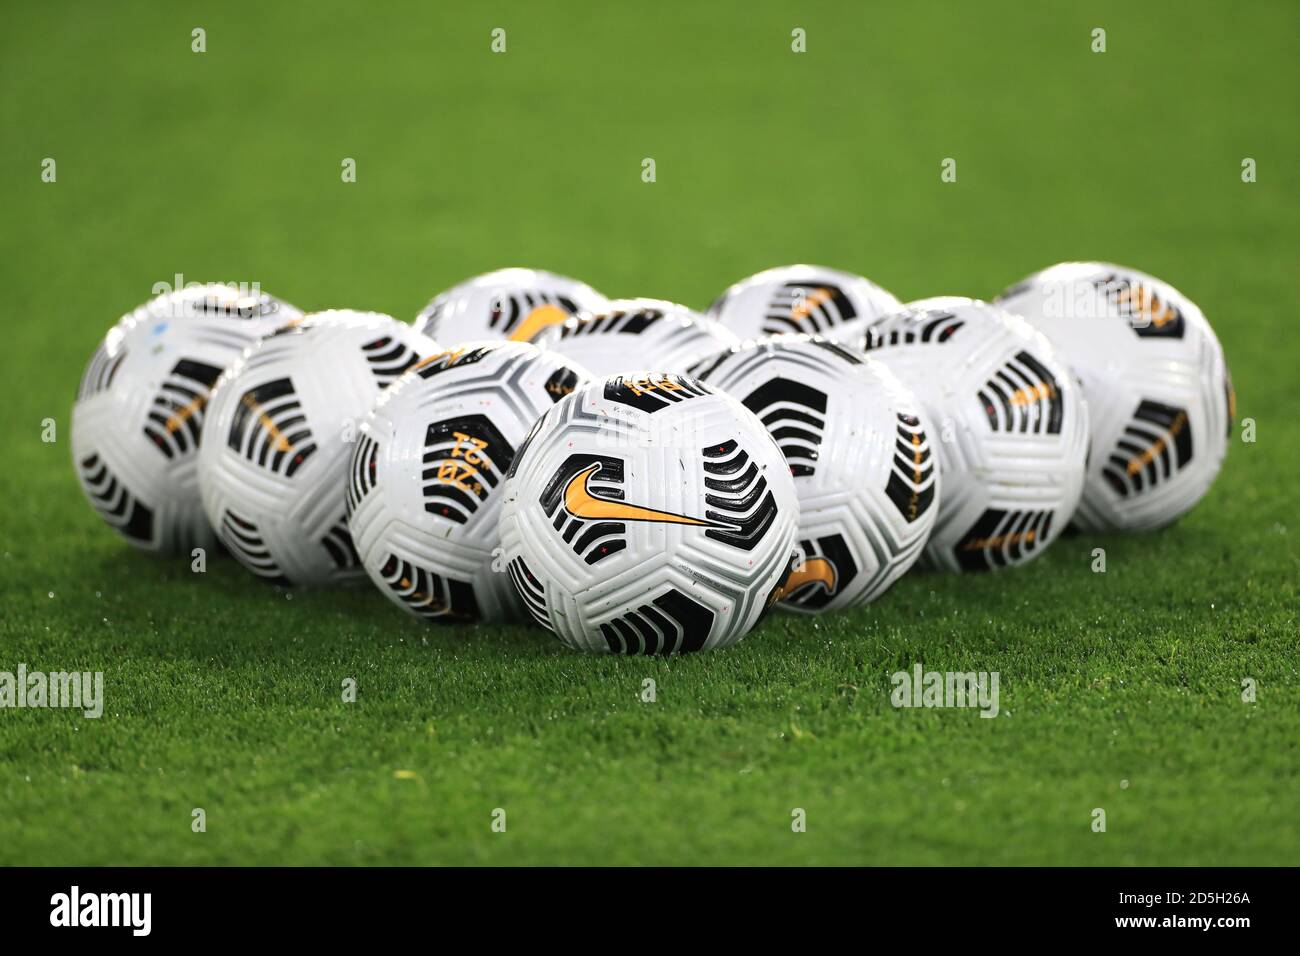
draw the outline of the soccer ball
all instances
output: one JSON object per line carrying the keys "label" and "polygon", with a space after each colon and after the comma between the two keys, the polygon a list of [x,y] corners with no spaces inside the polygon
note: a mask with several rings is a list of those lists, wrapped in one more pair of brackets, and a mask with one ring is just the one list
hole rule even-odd
{"label": "soccer ball", "polygon": [[900,300],[865,277],[816,265],[792,265],[769,269],[733,284],[709,308],[708,315],[717,319],[743,339],[787,333],[817,333],[838,342],[862,334],[870,321],[901,308]]}
{"label": "soccer ball", "polygon": [[149,551],[184,553],[214,544],[213,534],[201,507],[196,476],[196,454],[209,393],[217,378],[248,344],[302,314],[299,310],[267,294],[210,283],[159,296],[123,317],[104,337],[85,368],[72,412],[71,441],[74,463],[83,492],[104,520],[132,544]]}
{"label": "soccer ball", "polygon": [[542,330],[582,311],[598,311],[606,304],[606,298],[581,281],[544,271],[520,268],[508,268],[487,273],[465,281],[441,293],[428,304],[415,320],[414,327],[448,347],[471,341],[491,340],[530,341]]}
{"label": "soccer ball", "polygon": [[1235,397],[1221,346],[1199,308],[1170,285],[1140,272],[1105,263],[1064,263],[1035,274],[1001,295],[998,303],[1023,316],[1051,340],[1059,355],[1077,373],[1089,403],[1092,433],[1089,468],[1075,523],[1087,530],[1144,531],[1168,525],[1193,507],[1210,488],[1225,456],[1235,411]]}
{"label": "soccer ball", "polygon": [[935,521],[940,481],[931,448],[937,437],[918,401],[882,363],[819,337],[778,335],[706,360],[693,374],[733,396],[761,419],[785,457],[799,498],[798,546],[801,551],[783,588],[782,608],[811,613],[863,604],[875,599],[919,558]]}
{"label": "soccer ball", "polygon": [[1055,355],[1047,340],[1021,319],[987,303],[958,297],[938,297],[909,304],[906,310],[878,321],[865,335],[860,345],[889,366],[919,397],[939,433],[938,454],[943,487],[938,516],[925,553],[930,563],[956,570],[973,571],[1024,563],[1041,553],[1068,523],[1080,499],[1088,439],[1088,411],[1076,381]]}
{"label": "soccer ball", "polygon": [[755,415],[734,399],[687,376],[642,371],[589,382],[547,411],[518,450],[502,491],[501,540],[505,565],[530,614],[574,649],[631,654],[670,654],[727,646],[740,640],[774,599],[791,556],[799,510],[793,482],[780,451]]}
{"label": "soccer ball", "polygon": [[681,305],[660,300],[640,298],[611,301],[605,311],[580,315],[543,331],[534,341],[537,345],[554,350],[580,364],[594,375],[601,377],[639,368],[652,367],[680,374],[701,358],[738,344],[737,337],[716,322]]}
{"label": "soccer ball", "polygon": [[436,348],[431,340],[387,315],[341,310],[313,314],[266,337],[246,351],[219,380],[211,400],[198,462],[199,486],[205,511],[223,544],[255,575],[278,584],[328,584],[363,574],[346,524],[346,476],[361,419],[370,411],[382,389]]}
{"label": "soccer ball", "polygon": [[473,342],[432,356],[405,374],[383,393],[361,430],[349,472],[347,498],[350,531],[366,572],[388,598],[412,614],[431,621],[492,620],[522,616],[522,605],[503,568],[493,566],[498,543],[499,489],[520,445],[538,418],[588,376],[555,354],[524,343]]}

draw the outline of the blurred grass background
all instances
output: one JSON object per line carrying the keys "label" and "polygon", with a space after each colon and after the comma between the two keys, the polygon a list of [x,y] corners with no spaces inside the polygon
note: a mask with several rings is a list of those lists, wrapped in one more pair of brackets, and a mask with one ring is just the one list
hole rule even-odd
{"label": "blurred grass background", "polygon": [[[1294,864],[1300,862],[1296,592],[1297,297],[1300,8],[1294,3],[668,3],[645,6],[591,3],[60,3],[11,0],[0,13],[0,407],[0,669],[104,669],[109,706],[99,722],[56,711],[0,710],[0,863],[957,863]],[[524,629],[422,629],[367,591],[281,594],[224,561],[196,577],[186,564],[139,556],[103,528],[78,491],[68,455],[68,413],[83,363],[109,324],[179,272],[188,280],[253,281],[305,308],[372,307],[408,319],[439,289],[491,267],[528,264],[579,276],[610,295],[656,295],[702,307],[735,278],[778,263],[809,260],[864,273],[906,299],[948,293],[987,297],[1051,261],[1107,258],[1162,276],[1196,299],[1219,331],[1256,444],[1233,443],[1219,484],[1178,526],[1145,538],[1066,538],[1031,568],[974,579],[912,574],[873,608],[812,622],[774,616],[736,650],[671,661],[583,659]],[[888,674],[921,661],[927,668],[1001,671],[1003,717],[890,708]],[[342,678],[359,680],[359,703],[339,703]],[[190,833],[192,807],[209,811],[208,833]],[[790,833],[791,808],[808,810],[808,833]],[[1088,572],[1095,546],[1108,549],[1107,574]],[[492,808],[507,808],[508,833],[489,832]],[[1108,833],[1089,831],[1092,808],[1108,809]],[[1260,681],[1257,704],[1240,701],[1242,678]],[[643,678],[659,682],[658,703],[638,701]],[[957,159],[958,182],[939,182],[944,157]],[[1240,181],[1242,158],[1258,161],[1258,183]],[[59,442],[40,441],[43,418],[58,420]],[[357,160],[357,183],[340,182],[342,158]],[[507,30],[507,53],[489,52],[494,27]],[[807,30],[807,54],[790,52],[793,28]],[[1090,52],[1093,28],[1107,30],[1107,53]],[[207,30],[207,53],[191,52],[193,28]],[[57,183],[41,182],[43,158],[57,160]],[[641,182],[644,157],[656,160],[657,183]]]}

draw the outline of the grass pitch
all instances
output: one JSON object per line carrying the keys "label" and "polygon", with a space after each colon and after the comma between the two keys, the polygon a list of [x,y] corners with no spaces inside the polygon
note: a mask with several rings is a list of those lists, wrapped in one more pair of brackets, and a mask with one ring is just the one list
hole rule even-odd
{"label": "grass pitch", "polygon": [[[1296,454],[1300,425],[1296,386],[1300,12],[1293,3],[889,4],[678,4],[313,5],[310,11],[249,3],[40,5],[9,3],[0,36],[0,280],[4,292],[0,454],[0,670],[104,670],[107,708],[99,721],[56,710],[0,710],[0,864],[547,863],[1300,864]],[[1144,537],[1065,537],[1032,566],[985,577],[911,573],[872,608],[811,620],[774,615],[736,649],[666,661],[581,657],[524,628],[429,629],[407,619],[371,590],[284,593],[257,583],[227,559],[205,572],[136,553],[101,525],[77,488],[69,456],[68,414],[82,365],[107,326],[164,280],[251,280],[303,307],[370,307],[408,318],[439,288],[498,265],[534,265],[580,276],[611,295],[659,295],[703,307],[731,280],[774,264],[810,260],[865,273],[906,299],[947,292],[988,297],[1035,268],[1073,257],[1115,260],[1162,276],[1195,298],[1218,329],[1256,443],[1233,440],[1219,483],[1178,526]],[[888,675],[914,667],[1001,672],[1001,714],[892,708]],[[507,29],[507,53],[489,52],[494,27]],[[339,181],[344,157],[357,160],[357,183]],[[957,159],[957,183],[939,181],[945,157]],[[807,53],[791,53],[793,28],[807,30]],[[807,811],[807,833],[791,833],[792,809]],[[57,419],[58,441],[41,442],[44,418]],[[57,183],[40,181],[44,158],[57,161]],[[347,677],[360,685],[356,704],[340,701]],[[1257,161],[1258,182],[1241,182],[1244,158]],[[206,810],[207,832],[191,832],[192,809]],[[191,52],[194,28],[206,29],[207,53]],[[1106,549],[1106,573],[1091,572],[1093,548]],[[1090,51],[1095,27],[1107,30],[1105,54]],[[1091,831],[1093,808],[1106,809],[1107,832]],[[1257,702],[1242,702],[1243,679],[1258,681]],[[491,831],[493,809],[506,809],[506,833]],[[657,182],[641,181],[644,158],[655,159]]]}

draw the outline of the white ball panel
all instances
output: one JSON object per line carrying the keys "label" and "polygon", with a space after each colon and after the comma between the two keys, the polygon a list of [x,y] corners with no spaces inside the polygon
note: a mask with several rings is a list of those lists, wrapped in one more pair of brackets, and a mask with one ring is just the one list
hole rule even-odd
{"label": "white ball panel", "polygon": [[1093,415],[1089,469],[1076,522],[1086,529],[1144,531],[1170,524],[1193,507],[1212,485],[1226,453],[1234,399],[1222,348],[1200,309],[1172,286],[1144,273],[1106,263],[1062,263],[1029,277],[1003,294],[998,303],[1024,317],[1047,336],[1080,378]]}
{"label": "white ball panel", "polygon": [[732,284],[707,311],[744,340],[771,335],[804,333],[819,334],[837,341],[862,333],[871,321],[902,308],[899,300],[886,290],[862,276],[821,266],[800,264],[769,269]]}
{"label": "white ball panel", "polygon": [[211,547],[215,538],[203,512],[197,484],[196,456],[210,391],[215,381],[249,343],[302,315],[297,309],[273,297],[219,284],[208,284],[157,297],[122,318],[108,333],[86,366],[72,414],[72,452],[78,476],[90,502],[113,528],[134,544],[147,550],[186,554],[196,547]]}
{"label": "white ball panel", "polygon": [[1075,379],[1056,358],[1047,340],[1023,321],[987,303],[956,297],[939,297],[910,304],[906,310],[874,323],[861,344],[910,386],[926,408],[938,434],[938,453],[944,488],[939,514],[926,551],[928,562],[954,570],[986,570],[1031,560],[1059,535],[1075,511],[1082,488],[1088,431],[1087,408]]}
{"label": "white ball panel", "polygon": [[[784,454],[801,504],[797,539],[804,558],[785,585],[782,608],[810,613],[866,603],[876,598],[916,560],[936,518],[940,479],[932,449],[933,432],[918,401],[885,366],[857,352],[822,339],[803,336],[779,336],[761,340],[700,363],[695,370],[701,379],[730,393],[760,417]],[[904,431],[909,437],[901,452]]]}
{"label": "white ball panel", "polygon": [[509,268],[483,274],[462,282],[435,297],[415,319],[415,328],[449,347],[472,341],[530,341],[545,328],[578,313],[600,311],[606,304],[606,298],[586,284],[571,278],[540,270]]}
{"label": "white ball panel", "polygon": [[556,351],[581,365],[596,376],[607,376],[648,367],[681,374],[701,358],[737,344],[739,340],[722,325],[681,305],[654,299],[628,299],[612,301],[600,312],[582,315],[548,328],[534,340],[538,345]]}
{"label": "white ball panel", "polygon": [[362,573],[346,521],[346,476],[362,420],[382,391],[405,370],[436,350],[433,341],[386,315],[342,310],[315,314],[258,342],[223,376],[213,394],[199,461],[199,483],[205,511],[223,542],[254,574],[279,583],[326,584],[356,579]]}
{"label": "white ball panel", "polygon": [[798,513],[794,489],[779,452],[753,415],[733,400],[687,378],[659,373],[642,373],[593,382],[558,404],[541,420],[520,453],[504,490],[501,520],[502,547],[516,582],[524,581],[533,613],[571,648],[629,653],[668,653],[725,646],[740,639],[763,612],[789,558]]}
{"label": "white ball panel", "polygon": [[588,376],[556,354],[522,343],[478,342],[436,355],[407,373],[384,394],[366,422],[350,468],[349,505],[357,550],[371,579],[392,600],[409,613],[430,620],[521,619],[525,610],[501,562],[497,559],[500,486],[518,448],[540,416]]}

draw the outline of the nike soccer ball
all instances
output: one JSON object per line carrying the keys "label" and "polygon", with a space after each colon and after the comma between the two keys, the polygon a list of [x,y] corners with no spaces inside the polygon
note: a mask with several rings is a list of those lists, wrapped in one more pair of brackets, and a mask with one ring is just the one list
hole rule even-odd
{"label": "nike soccer ball", "polygon": [[534,340],[535,344],[554,350],[576,362],[599,378],[648,366],[680,374],[701,358],[738,344],[739,339],[719,324],[681,305],[659,300],[642,298],[612,301],[605,311],[581,315],[545,330]]}
{"label": "nike soccer ball", "polygon": [[1140,272],[1105,263],[1062,263],[1032,276],[1003,294],[998,303],[1024,317],[1045,334],[1079,378],[1089,404],[1092,437],[1088,472],[1075,522],[1086,530],[1143,531],[1167,525],[1192,508],[1208,490],[1222,465],[1235,411],[1235,398],[1221,346],[1199,308],[1170,285]]}
{"label": "nike soccer ball", "polygon": [[122,318],[107,334],[87,364],[72,412],[71,441],[75,467],[84,493],[103,519],[131,543],[146,550],[179,553],[213,545],[213,534],[202,509],[196,477],[196,453],[210,390],[217,379],[250,343],[302,314],[297,309],[269,295],[218,284],[191,287],[155,298]]}
{"label": "nike soccer ball", "polygon": [[793,265],[769,269],[733,284],[710,307],[708,314],[721,322],[742,339],[789,333],[816,333],[838,341],[863,333],[870,321],[903,307],[892,294],[864,277],[816,265]]}
{"label": "nike soccer ball", "polygon": [[223,544],[255,575],[278,584],[329,584],[363,574],[346,523],[346,477],[360,423],[384,388],[423,357],[438,351],[431,340],[387,315],[340,310],[314,314],[261,340],[247,351],[218,382],[210,402],[198,464],[200,490],[205,511]]}
{"label": "nike soccer ball", "polygon": [[368,575],[388,598],[412,614],[431,621],[492,620],[522,616],[522,605],[503,567],[493,567],[498,543],[499,489],[519,447],[538,418],[588,376],[557,355],[524,343],[472,343],[434,355],[406,373],[384,392],[365,423],[353,456],[348,481],[348,513],[352,537]]}
{"label": "nike soccer ball", "polygon": [[937,520],[925,552],[932,564],[971,572],[1026,562],[1041,553],[1069,522],[1081,495],[1088,438],[1088,412],[1077,382],[1056,357],[1048,341],[1024,321],[986,303],[952,296],[922,300],[872,326],[860,345],[891,368],[919,397],[939,434],[938,453],[943,489]]}
{"label": "nike soccer ball", "polygon": [[606,304],[606,298],[581,281],[544,271],[520,268],[508,268],[487,273],[465,281],[440,294],[430,302],[414,321],[415,328],[449,348],[468,341],[494,340],[531,341],[542,330],[582,311],[598,311]]}
{"label": "nike soccer ball", "polygon": [[726,646],[741,640],[774,598],[791,556],[799,510],[793,482],[781,452],[756,417],[736,400],[686,376],[642,371],[589,382],[546,412],[519,450],[502,491],[501,536],[504,562],[530,614],[573,649],[631,654],[670,654]]}
{"label": "nike soccer ball", "polygon": [[765,339],[706,361],[694,372],[698,378],[730,394],[758,416],[780,448],[794,480],[800,511],[797,539],[800,552],[783,587],[783,607],[802,612],[817,612],[867,603],[877,597],[919,558],[935,521],[940,481],[931,448],[937,437],[917,399],[882,363],[816,336],[781,336]]}

